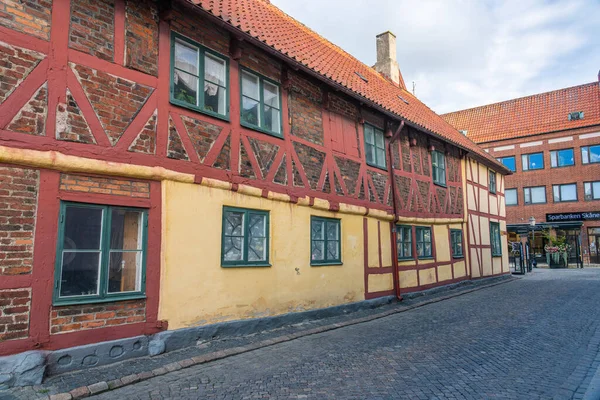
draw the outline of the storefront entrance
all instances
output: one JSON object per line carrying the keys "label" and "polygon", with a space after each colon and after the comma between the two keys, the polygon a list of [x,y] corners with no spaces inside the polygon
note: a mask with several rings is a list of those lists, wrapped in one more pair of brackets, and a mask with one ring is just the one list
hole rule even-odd
{"label": "storefront entrance", "polygon": [[589,249],[590,257],[590,263],[595,264],[600,264],[600,228],[588,228]]}

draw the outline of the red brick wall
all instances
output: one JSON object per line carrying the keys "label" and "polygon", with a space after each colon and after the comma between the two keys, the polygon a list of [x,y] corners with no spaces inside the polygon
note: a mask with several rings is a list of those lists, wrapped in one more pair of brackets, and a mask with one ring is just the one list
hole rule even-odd
{"label": "red brick wall", "polygon": [[156,4],[153,0],[127,0],[126,3],[126,66],[152,75],[156,76],[158,72],[158,12]]}
{"label": "red brick wall", "polygon": [[249,45],[242,44],[241,47],[242,51],[242,55],[239,61],[240,65],[278,82],[281,80],[281,62],[269,56],[265,53]]}
{"label": "red brick wall", "polygon": [[60,190],[80,192],[106,194],[112,195],[145,198],[150,198],[150,188],[148,182],[135,181],[110,177],[105,178],[101,177],[94,177],[72,174],[61,174],[60,186]]}
{"label": "red brick wall", "polygon": [[29,329],[29,316],[31,301],[31,288],[23,288],[21,289],[8,289],[0,290],[0,342],[14,339],[27,338]]}
{"label": "red brick wall", "polygon": [[52,0],[20,0],[18,1],[4,1],[0,2],[0,25],[13,29],[17,31],[35,36],[44,39],[49,39],[50,33],[50,28]]}
{"label": "red brick wall", "polygon": [[171,29],[176,32],[181,34],[213,50],[226,56],[229,54],[229,46],[230,40],[229,33],[223,29],[206,20],[199,23],[198,15],[184,8],[176,2],[173,2],[174,9],[173,12],[173,18],[171,21]]}
{"label": "red brick wall", "polygon": [[146,300],[131,300],[111,303],[74,305],[58,307],[52,307],[50,319],[50,334],[56,334],[85,330],[144,322],[146,318]]}
{"label": "red brick wall", "polygon": [[[0,105],[27,76],[40,61],[44,55],[22,48],[2,43],[0,43]],[[2,14],[0,10],[0,22]]]}
{"label": "red brick wall", "polygon": [[39,184],[39,174],[37,170],[12,167],[0,166],[0,275],[14,275],[31,273],[33,264],[33,243],[35,227],[37,200]]}
{"label": "red brick wall", "polygon": [[71,17],[69,43],[70,47],[108,61],[113,61],[114,55],[114,20],[115,8],[113,0],[71,0]]}

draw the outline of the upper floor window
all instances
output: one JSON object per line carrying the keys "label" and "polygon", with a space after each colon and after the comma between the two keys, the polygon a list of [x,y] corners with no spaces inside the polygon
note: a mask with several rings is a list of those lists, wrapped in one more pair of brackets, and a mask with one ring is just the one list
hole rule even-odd
{"label": "upper floor window", "polygon": [[340,219],[327,218],[311,216],[311,265],[341,264]]}
{"label": "upper floor window", "polygon": [[497,193],[496,192],[496,177],[497,177],[495,172],[491,170],[489,170],[489,192],[493,194]]}
{"label": "upper floor window", "polygon": [[279,137],[283,137],[282,131],[281,112],[281,97],[279,84],[244,68],[241,72],[241,125],[264,132]]}
{"label": "upper floor window", "polygon": [[455,258],[460,258],[464,257],[463,252],[463,235],[462,230],[458,229],[450,229],[451,239],[451,244],[452,256]]}
{"label": "upper floor window", "polygon": [[554,202],[562,202],[577,201],[577,187],[575,183],[571,184],[553,185],[553,192]]}
{"label": "upper floor window", "polygon": [[54,291],[54,304],[89,303],[143,297],[145,289],[145,277],[147,226],[147,212],[141,209],[77,203],[61,203]]}
{"label": "upper floor window", "polygon": [[369,124],[365,123],[364,126],[365,146],[366,160],[367,164],[386,169],[386,160],[385,147],[384,132],[381,130]]}
{"label": "upper floor window", "polygon": [[538,153],[528,154],[522,155],[522,171],[532,170],[543,169],[544,167],[543,153]]}
{"label": "upper floor window", "polygon": [[434,150],[431,153],[432,171],[432,175],[433,183],[444,186],[446,185],[446,168],[445,157],[444,153]]}
{"label": "upper floor window", "polygon": [[430,227],[416,227],[416,242],[417,254],[418,258],[432,258],[432,233]]}
{"label": "upper floor window", "polygon": [[516,172],[516,163],[515,156],[508,156],[510,157],[505,157],[499,158],[497,159],[511,171],[514,172]]}
{"label": "upper floor window", "polygon": [[399,260],[404,259],[413,259],[412,246],[412,226],[397,226],[397,251]]}
{"label": "upper floor window", "polygon": [[511,189],[506,189],[505,192],[505,197],[506,205],[509,206],[513,205],[517,205],[518,203],[517,189],[513,188]]}
{"label": "upper floor window", "polygon": [[227,119],[229,111],[228,102],[228,86],[229,71],[227,58],[205,47],[198,44],[187,38],[173,32],[171,47],[171,103],[193,109],[214,116]]}
{"label": "upper floor window", "polygon": [[490,222],[490,239],[492,256],[502,256],[501,244],[501,240],[500,227],[499,223],[495,222]]}
{"label": "upper floor window", "polygon": [[584,190],[585,194],[584,197],[586,201],[591,200],[600,200],[600,181],[597,181],[593,182],[585,182],[584,185]]}
{"label": "upper floor window", "polygon": [[581,147],[582,158],[582,162],[583,164],[594,163],[600,163],[600,145],[595,145],[593,146],[587,146]]}
{"label": "upper floor window", "polygon": [[538,187],[530,187],[524,188],[524,196],[525,204],[537,204],[546,203],[546,190],[545,186],[540,186]]}
{"label": "upper floor window", "polygon": [[551,168],[559,167],[570,166],[574,165],[574,153],[573,149],[566,149],[562,150],[550,151],[551,161]]}
{"label": "upper floor window", "polygon": [[228,207],[223,207],[223,214],[222,239],[222,266],[269,266],[269,211],[247,209]]}

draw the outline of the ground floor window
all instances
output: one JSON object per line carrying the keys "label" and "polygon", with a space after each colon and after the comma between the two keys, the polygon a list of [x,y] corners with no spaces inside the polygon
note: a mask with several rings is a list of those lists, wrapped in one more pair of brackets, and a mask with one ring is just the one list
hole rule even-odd
{"label": "ground floor window", "polygon": [[416,227],[416,236],[417,256],[420,258],[432,258],[432,244],[431,227]]}
{"label": "ground floor window", "polygon": [[460,258],[464,257],[463,250],[463,235],[462,230],[458,229],[453,229],[450,231],[451,237],[451,242],[452,256],[455,258]]}
{"label": "ground floor window", "polygon": [[408,259],[413,259],[412,248],[412,226],[397,226],[397,251],[399,260]]}
{"label": "ground floor window", "polygon": [[269,241],[269,211],[247,209],[228,207],[223,207],[223,214],[222,239],[222,266],[269,266],[269,255],[268,251]]}
{"label": "ground floor window", "polygon": [[311,265],[341,264],[340,220],[336,219],[311,216]]}
{"label": "ground floor window", "polygon": [[490,222],[490,239],[492,256],[501,256],[502,253],[501,248],[500,227],[499,223],[495,222]]}
{"label": "ground floor window", "polygon": [[138,297],[144,294],[147,232],[147,211],[142,209],[64,202],[61,205],[57,251],[54,299],[54,304],[111,300]]}

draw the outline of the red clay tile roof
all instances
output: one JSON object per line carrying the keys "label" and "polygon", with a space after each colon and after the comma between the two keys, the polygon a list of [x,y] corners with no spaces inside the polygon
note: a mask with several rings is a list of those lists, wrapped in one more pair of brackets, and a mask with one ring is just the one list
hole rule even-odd
{"label": "red clay tile roof", "polygon": [[[278,8],[264,0],[185,0],[271,47],[279,53],[314,71],[331,82],[339,84],[360,97],[365,98],[391,113],[412,123],[476,155],[503,172],[509,172],[505,168],[469,139],[460,133],[406,90],[393,84],[373,69],[286,14]],[[367,78],[368,82],[363,81],[356,72]],[[408,104],[399,99],[398,95],[407,100]]]}
{"label": "red clay tile roof", "polygon": [[[459,130],[467,130],[468,137],[477,143],[482,143],[515,138],[600,124],[600,86],[598,82],[591,83],[507,101],[450,113],[441,116]],[[584,112],[584,118],[580,120],[569,120],[568,115],[573,112]]]}

